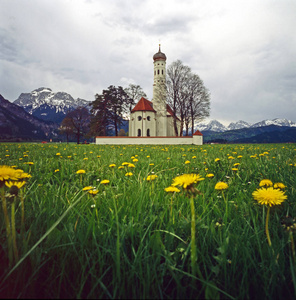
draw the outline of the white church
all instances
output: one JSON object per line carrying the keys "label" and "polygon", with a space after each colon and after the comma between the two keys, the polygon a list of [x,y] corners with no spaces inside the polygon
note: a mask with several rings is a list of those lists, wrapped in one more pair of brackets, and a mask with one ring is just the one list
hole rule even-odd
{"label": "white church", "polygon": [[[166,55],[162,52],[159,44],[159,51],[153,56],[154,66],[153,100],[150,101],[142,97],[132,110],[131,110],[129,122],[129,136],[127,137],[118,136],[114,137],[100,136],[96,137],[96,144],[178,144],[186,144],[203,145],[203,136],[198,130],[191,136],[176,136],[174,129],[174,112],[171,107],[167,104],[165,88],[166,76]],[[177,117],[177,128],[180,129],[180,121]]]}
{"label": "white church", "polygon": [[[162,53],[159,44],[159,51],[153,56],[154,64],[154,72],[153,95],[152,102],[142,97],[133,109],[132,109],[129,122],[129,136],[136,137],[163,136],[161,137],[175,136],[173,121],[174,112],[166,102],[166,96],[164,87],[166,80],[166,55]],[[180,127],[180,122],[177,118],[177,126]]]}

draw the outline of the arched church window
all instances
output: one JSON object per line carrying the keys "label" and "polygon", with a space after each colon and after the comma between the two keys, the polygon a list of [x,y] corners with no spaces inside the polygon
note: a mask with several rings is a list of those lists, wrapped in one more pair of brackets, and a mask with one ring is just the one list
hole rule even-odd
{"label": "arched church window", "polygon": [[138,116],[138,121],[141,121],[142,119],[142,117],[140,116]]}
{"label": "arched church window", "polygon": [[163,74],[163,69],[162,71],[162,76]]}
{"label": "arched church window", "polygon": [[150,116],[147,116],[147,120],[150,121]]}
{"label": "arched church window", "polygon": [[158,76],[160,73],[158,69],[158,71]]}
{"label": "arched church window", "polygon": [[147,129],[147,136],[150,136],[150,129]]}
{"label": "arched church window", "polygon": [[141,135],[141,129],[138,129],[138,137],[142,136]]}

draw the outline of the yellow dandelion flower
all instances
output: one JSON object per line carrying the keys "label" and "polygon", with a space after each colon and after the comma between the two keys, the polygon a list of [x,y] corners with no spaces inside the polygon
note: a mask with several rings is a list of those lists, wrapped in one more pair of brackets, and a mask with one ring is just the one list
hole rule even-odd
{"label": "yellow dandelion flower", "polygon": [[274,205],[280,205],[287,197],[284,192],[278,189],[274,189],[273,187],[267,187],[269,188],[264,188],[258,189],[252,193],[253,198],[258,201],[259,204],[264,205],[269,205],[270,207]]}
{"label": "yellow dandelion flower", "polygon": [[146,180],[149,181],[153,181],[154,180],[159,176],[155,175],[151,175],[147,176]]}
{"label": "yellow dandelion flower", "polygon": [[110,164],[109,167],[112,168],[116,167],[116,164]]}
{"label": "yellow dandelion flower", "polygon": [[88,191],[93,189],[96,187],[91,186],[87,186],[83,188],[83,191]]}
{"label": "yellow dandelion flower", "polygon": [[14,168],[8,166],[2,165],[4,166],[0,166],[0,181],[13,180],[17,180],[22,179],[21,176],[21,175],[23,172],[24,171],[19,169],[15,170]]}
{"label": "yellow dandelion flower", "polygon": [[85,174],[86,172],[87,171],[80,169],[82,170],[79,170],[75,173],[78,174]]}
{"label": "yellow dandelion flower", "polygon": [[105,184],[105,185],[110,183],[110,180],[105,180],[107,179],[103,180],[102,179],[101,184]]}
{"label": "yellow dandelion flower", "polygon": [[124,166],[119,166],[118,169],[124,169]]}
{"label": "yellow dandelion flower", "polygon": [[215,189],[218,190],[225,190],[229,187],[227,183],[223,182],[219,182],[215,185]]}
{"label": "yellow dandelion flower", "polygon": [[5,185],[10,188],[13,186],[15,186],[19,189],[24,186],[26,182],[24,181],[18,181],[20,182],[16,181],[7,181],[9,182],[5,182]]}
{"label": "yellow dandelion flower", "polygon": [[271,180],[267,179],[264,179],[260,181],[259,186],[261,187],[266,186],[264,187],[269,187],[273,186],[273,184]]}
{"label": "yellow dandelion flower", "polygon": [[32,177],[30,174],[26,173],[21,170],[18,171],[21,171],[18,176],[19,181],[20,180],[27,179]]}
{"label": "yellow dandelion flower", "polygon": [[210,173],[206,175],[206,177],[211,178],[215,177],[214,176],[214,174]]}
{"label": "yellow dandelion flower", "polygon": [[131,163],[129,163],[128,166],[130,168],[135,168],[135,165]]}
{"label": "yellow dandelion flower", "polygon": [[89,190],[88,193],[94,196],[99,192],[99,190],[93,189],[94,190]]}
{"label": "yellow dandelion flower", "polygon": [[190,161],[188,160],[184,162],[186,163],[184,164],[190,164]]}
{"label": "yellow dandelion flower", "polygon": [[177,187],[173,186],[171,186],[164,189],[166,192],[171,192],[171,193],[175,192],[179,193],[180,191]]}
{"label": "yellow dandelion flower", "polygon": [[61,170],[57,169],[54,171],[55,173],[60,171]]}
{"label": "yellow dandelion flower", "polygon": [[138,162],[138,159],[135,158],[131,161],[135,162]]}
{"label": "yellow dandelion flower", "polygon": [[132,172],[128,172],[124,175],[127,177],[129,177],[133,175],[133,173]]}
{"label": "yellow dandelion flower", "polygon": [[219,162],[220,160],[221,159],[217,158],[216,157],[215,162]]}
{"label": "yellow dandelion flower", "polygon": [[179,176],[178,176],[173,179],[173,183],[172,186],[181,186],[185,189],[190,189],[192,185],[199,182],[200,181],[205,180],[198,174],[184,174]]}
{"label": "yellow dandelion flower", "polygon": [[286,187],[283,183],[277,182],[279,183],[274,183],[274,186],[272,187],[280,189],[285,189]]}

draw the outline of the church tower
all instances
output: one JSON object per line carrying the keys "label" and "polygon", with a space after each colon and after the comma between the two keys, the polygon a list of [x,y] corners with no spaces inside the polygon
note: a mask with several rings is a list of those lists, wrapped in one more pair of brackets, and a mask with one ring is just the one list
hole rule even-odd
{"label": "church tower", "polygon": [[152,98],[153,108],[157,111],[156,117],[157,121],[156,128],[157,131],[156,136],[168,136],[167,127],[167,115],[166,92],[165,86],[166,80],[166,55],[161,52],[161,48],[159,44],[159,51],[153,56],[154,66],[154,72],[153,95],[153,100]]}
{"label": "church tower", "polygon": [[[147,137],[151,136],[160,137],[164,137],[175,136],[174,127],[174,119],[175,115],[172,109],[167,103],[166,86],[166,55],[162,52],[159,44],[159,51],[153,55],[154,67],[153,99],[150,101],[142,97],[133,109],[132,109],[129,122],[129,137]],[[178,126],[180,121],[177,119]]]}

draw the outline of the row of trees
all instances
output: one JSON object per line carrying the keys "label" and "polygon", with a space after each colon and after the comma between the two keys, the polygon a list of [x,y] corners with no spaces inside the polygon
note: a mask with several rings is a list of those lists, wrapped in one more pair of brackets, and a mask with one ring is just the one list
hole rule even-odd
{"label": "row of trees", "polygon": [[132,108],[141,97],[147,97],[139,85],[130,84],[129,87],[124,89],[120,86],[116,87],[112,85],[100,94],[95,94],[95,100],[89,104],[89,107],[80,107],[68,113],[63,120],[59,129],[59,133],[66,135],[67,143],[70,136],[75,136],[79,144],[82,137],[89,138],[96,135],[103,136],[109,135],[113,131],[117,137],[119,133],[119,129]]}
{"label": "row of trees", "polygon": [[[91,137],[96,135],[103,136],[109,135],[111,131],[118,135],[120,126],[129,115],[132,108],[141,97],[147,97],[139,85],[130,84],[128,88],[124,89],[120,86],[116,87],[112,85],[100,94],[95,94],[95,100],[91,102],[89,108],[81,107],[67,114],[60,127],[60,133],[65,134],[68,142],[69,135],[75,135],[79,144],[81,136]],[[179,59],[170,65],[167,69],[166,83],[159,86],[159,97],[168,103],[174,111],[174,128],[176,136],[182,136],[185,127],[185,135],[189,135],[189,129],[193,133],[195,122],[199,122],[210,115],[210,94],[200,77],[192,72],[190,68],[185,66]],[[180,127],[176,126],[180,120]]]}

